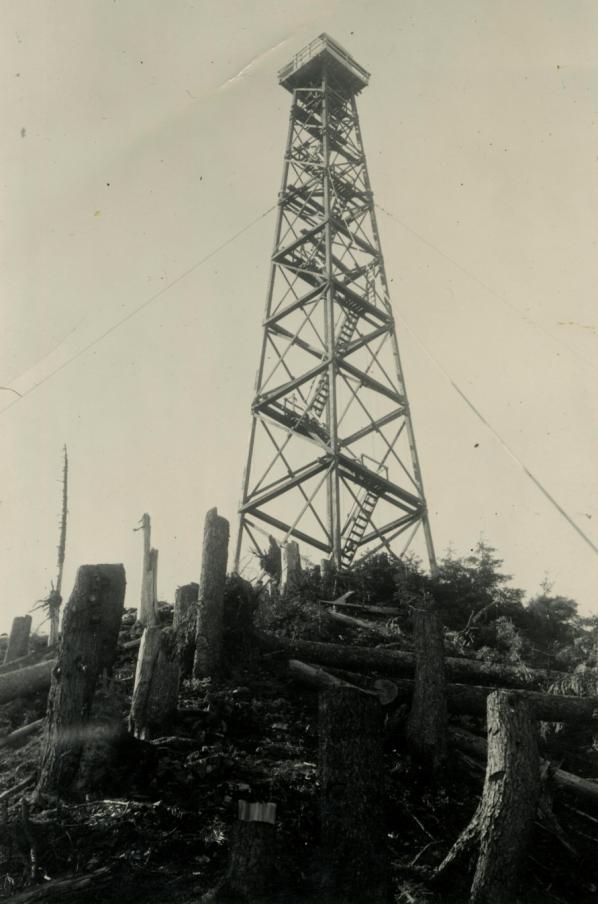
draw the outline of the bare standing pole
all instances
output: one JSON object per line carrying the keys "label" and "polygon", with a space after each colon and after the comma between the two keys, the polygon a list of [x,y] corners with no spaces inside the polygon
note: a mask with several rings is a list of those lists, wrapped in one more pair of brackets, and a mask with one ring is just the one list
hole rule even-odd
{"label": "bare standing pole", "polygon": [[62,600],[61,592],[62,586],[66,544],[68,504],[68,454],[66,444],[63,448],[62,500],[60,530],[58,549],[57,568],[58,566],[56,585],[52,590],[48,599],[50,619],[50,625],[49,646],[53,645],[58,641],[59,625],[59,611]]}

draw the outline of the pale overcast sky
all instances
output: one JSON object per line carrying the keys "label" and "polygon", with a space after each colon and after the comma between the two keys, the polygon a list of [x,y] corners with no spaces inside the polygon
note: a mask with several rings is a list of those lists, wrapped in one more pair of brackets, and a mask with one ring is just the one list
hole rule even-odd
{"label": "pale overcast sky", "polygon": [[[154,543],[160,550],[158,585],[161,599],[173,599],[175,586],[199,578],[203,517],[213,505],[235,525],[274,225],[272,213],[188,275],[168,286],[277,201],[290,98],[277,84],[276,73],[305,43],[327,31],[373,74],[358,104],[376,201],[395,218],[380,213],[380,228],[436,546],[466,554],[481,536],[497,547],[517,585],[536,593],[545,575],[587,612],[597,612],[598,559],[455,392],[451,378],[591,539],[598,546],[597,260],[598,222],[598,6],[578,0],[416,0],[172,1],[144,0],[2,0],[1,7],[1,384],[26,396],[0,391],[0,527],[1,631],[46,592],[55,573],[62,445],[66,442],[72,462],[65,597],[82,562],[123,562],[128,573],[128,605],[137,605],[142,541],[133,530],[144,510],[152,514]],[[165,288],[161,296],[30,393],[31,389],[125,316]]]}

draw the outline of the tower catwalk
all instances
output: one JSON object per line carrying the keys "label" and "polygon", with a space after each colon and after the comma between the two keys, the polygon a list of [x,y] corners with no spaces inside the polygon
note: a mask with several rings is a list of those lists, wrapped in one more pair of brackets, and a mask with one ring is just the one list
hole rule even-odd
{"label": "tower catwalk", "polygon": [[404,552],[421,526],[431,568],[435,567],[433,544],[384,267],[355,98],[368,83],[369,74],[326,34],[309,43],[279,74],[279,83],[293,95],[268,292],[246,469],[244,475],[236,558],[237,571],[268,549],[268,535],[283,543],[295,537],[305,551],[331,560],[340,570],[379,550],[394,555]]}

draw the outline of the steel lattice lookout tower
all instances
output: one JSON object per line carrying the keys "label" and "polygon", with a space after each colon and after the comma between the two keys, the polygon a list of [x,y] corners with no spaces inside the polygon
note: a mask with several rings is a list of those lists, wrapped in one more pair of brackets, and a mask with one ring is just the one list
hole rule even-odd
{"label": "steel lattice lookout tower", "polygon": [[247,464],[243,484],[236,566],[242,569],[245,556],[268,550],[268,534],[282,543],[294,537],[306,553],[331,560],[341,570],[371,553],[385,551],[401,555],[421,527],[431,567],[436,564],[424,492],[402,370],[355,98],[367,86],[370,75],[325,33],[302,50],[279,74],[279,83],[293,95],[292,103],[255,395]]}

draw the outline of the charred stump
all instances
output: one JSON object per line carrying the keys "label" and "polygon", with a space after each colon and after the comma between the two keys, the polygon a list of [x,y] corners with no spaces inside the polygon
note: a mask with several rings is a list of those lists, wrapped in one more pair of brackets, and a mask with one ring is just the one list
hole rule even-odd
{"label": "charred stump", "polygon": [[524,858],[537,807],[540,785],[540,769],[537,742],[537,729],[532,717],[529,703],[520,696],[504,690],[498,690],[489,696],[487,705],[488,743],[486,774],[481,802],[471,821],[437,870],[437,878],[444,882],[453,871],[453,867],[478,846],[478,856],[470,896],[470,904],[511,904],[515,900],[519,869]]}
{"label": "charred stump", "polygon": [[36,793],[67,794],[77,775],[81,754],[87,737],[89,716],[97,683],[101,675],[110,673],[114,662],[125,593],[125,572],[122,565],[86,565],[79,568],[74,588],[64,614],[62,636],[49,694],[46,724],[42,744],[39,778]]}
{"label": "charred stump", "polygon": [[32,619],[30,615],[14,617],[4,659],[4,663],[9,663],[22,657],[26,656],[28,652],[29,640],[31,629]]}
{"label": "charred stump", "polygon": [[177,588],[175,598],[173,618],[173,627],[176,633],[181,672],[181,679],[186,679],[191,677],[193,669],[193,663],[195,648],[195,637],[198,603],[199,587],[198,583],[193,582]]}
{"label": "charred stump", "polygon": [[130,728],[135,737],[145,740],[151,737],[176,713],[180,678],[180,667],[175,632],[171,629],[152,626],[145,629],[138,654],[136,673],[129,720]]}
{"label": "charred stump", "polygon": [[328,687],[319,694],[319,754],[321,830],[323,873],[323,890],[333,892],[344,902],[382,902],[387,900],[387,888],[385,835],[383,751],[383,712],[378,699],[352,686]]}
{"label": "charred stump", "polygon": [[218,673],[221,667],[223,624],[223,607],[228,554],[229,532],[229,522],[218,514],[217,509],[213,508],[207,513],[205,521],[197,622],[195,641],[194,678],[210,677]]}
{"label": "charred stump", "polygon": [[407,735],[411,749],[415,752],[426,768],[436,773],[445,765],[447,745],[447,697],[442,624],[433,602],[430,598],[424,598],[414,612],[415,679],[412,702],[407,724]]}

